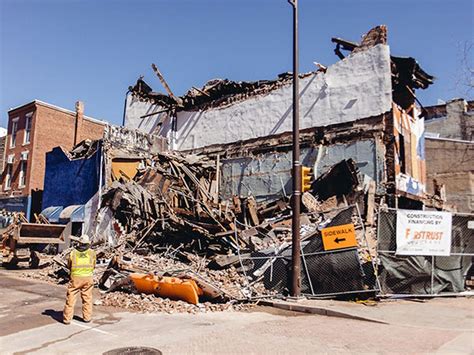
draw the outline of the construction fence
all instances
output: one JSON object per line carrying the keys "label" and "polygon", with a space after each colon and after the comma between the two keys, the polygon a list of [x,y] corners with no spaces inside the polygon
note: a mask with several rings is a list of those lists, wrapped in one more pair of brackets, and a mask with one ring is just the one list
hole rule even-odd
{"label": "construction fence", "polygon": [[[376,294],[379,290],[373,260],[370,255],[365,233],[364,225],[358,207],[355,205],[326,212],[319,212],[308,215],[309,219],[316,220],[316,223],[306,225],[302,223],[301,234],[302,238],[301,247],[301,293],[307,297],[337,297]],[[291,279],[292,252],[290,241],[277,248],[272,248],[246,255],[239,255],[241,266],[249,280],[249,289],[258,282],[263,282],[266,289],[276,294],[287,294]]]}
{"label": "construction fence", "polygon": [[397,209],[380,210],[378,214],[377,247],[377,272],[380,285],[380,294],[394,296],[425,296],[448,295],[459,295],[466,291],[466,280],[471,268],[474,255],[474,214],[452,213],[451,243],[450,256],[436,256],[400,255],[396,253],[397,249]]}

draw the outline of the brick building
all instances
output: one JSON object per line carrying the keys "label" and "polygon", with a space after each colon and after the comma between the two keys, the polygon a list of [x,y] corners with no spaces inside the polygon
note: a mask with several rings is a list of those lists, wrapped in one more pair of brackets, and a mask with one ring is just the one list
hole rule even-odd
{"label": "brick building", "polygon": [[7,131],[5,128],[1,127],[0,128],[0,174],[2,174],[4,169],[5,153],[5,143],[6,139]]}
{"label": "brick building", "polygon": [[45,155],[55,147],[61,146],[69,150],[77,143],[85,139],[100,139],[103,135],[105,123],[83,115],[83,102],[77,102],[75,112],[38,100],[27,103],[8,111],[8,119],[7,136],[5,144],[5,167],[1,176],[0,209],[5,209],[9,211],[24,211],[29,218],[41,211],[41,204],[45,170]]}
{"label": "brick building", "polygon": [[442,138],[455,139],[467,141],[474,141],[474,101],[467,101],[463,99],[453,99],[444,104],[437,105],[435,106],[425,107],[426,114],[425,123],[426,131],[434,134]]}
{"label": "brick building", "polygon": [[427,168],[428,192],[440,194],[442,199],[447,203],[450,209],[454,209],[459,212],[474,213],[474,101],[466,101],[462,99],[455,99],[443,104],[429,107],[425,107],[426,115],[425,119],[426,135],[425,145]]}

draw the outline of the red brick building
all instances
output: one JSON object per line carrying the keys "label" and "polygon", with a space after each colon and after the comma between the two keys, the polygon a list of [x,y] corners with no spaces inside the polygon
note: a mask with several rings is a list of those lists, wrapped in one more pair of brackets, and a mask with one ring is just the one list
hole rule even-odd
{"label": "red brick building", "polygon": [[83,115],[83,102],[77,102],[75,112],[38,100],[33,101],[8,111],[8,131],[5,144],[5,166],[1,177],[0,208],[9,211],[23,211],[31,219],[33,214],[41,212],[41,205],[45,168],[45,158],[46,152],[51,151],[54,147],[61,146],[68,150],[72,148],[75,144],[85,139],[99,139],[103,137],[105,122],[94,119]]}

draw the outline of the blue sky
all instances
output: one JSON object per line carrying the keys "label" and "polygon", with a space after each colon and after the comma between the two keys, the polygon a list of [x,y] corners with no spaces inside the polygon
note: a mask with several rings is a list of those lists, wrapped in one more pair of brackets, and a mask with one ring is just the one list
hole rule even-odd
{"label": "blue sky", "polygon": [[[192,86],[201,86],[211,78],[227,78],[233,80],[273,79],[279,73],[291,70],[291,7],[285,0],[47,0],[0,0],[0,97],[1,127],[6,125],[8,109],[28,102],[36,98],[70,109],[78,99],[85,101],[86,115],[121,124],[125,91],[141,74],[156,91],[164,91],[150,67],[152,62],[157,64],[175,94],[183,94]],[[418,91],[418,96],[424,105],[436,104],[438,99],[446,100],[465,95],[465,89],[455,84],[460,78],[461,48],[464,42],[473,40],[473,2],[469,0],[324,0],[300,0],[300,68],[301,72],[314,70],[313,60],[328,65],[337,61],[330,38],[335,36],[356,41],[374,25],[386,24],[392,55],[413,56],[427,72],[438,77],[435,85],[424,91]]]}

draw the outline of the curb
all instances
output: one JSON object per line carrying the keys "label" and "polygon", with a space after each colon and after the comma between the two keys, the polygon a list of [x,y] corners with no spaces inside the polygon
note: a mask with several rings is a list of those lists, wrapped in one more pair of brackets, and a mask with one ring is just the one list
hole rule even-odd
{"label": "curb", "polygon": [[375,323],[388,325],[388,322],[366,317],[363,317],[346,312],[336,311],[331,309],[300,304],[296,302],[292,302],[272,300],[263,300],[258,303],[261,305],[269,306],[285,310],[305,313],[321,315],[331,317],[350,319]]}

